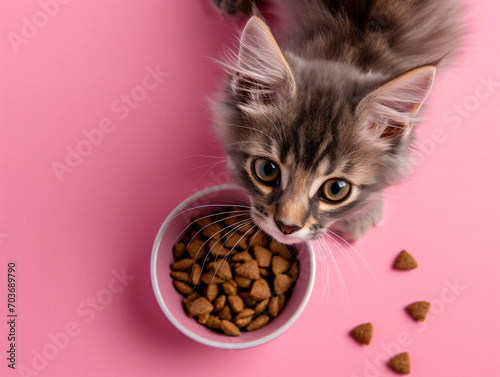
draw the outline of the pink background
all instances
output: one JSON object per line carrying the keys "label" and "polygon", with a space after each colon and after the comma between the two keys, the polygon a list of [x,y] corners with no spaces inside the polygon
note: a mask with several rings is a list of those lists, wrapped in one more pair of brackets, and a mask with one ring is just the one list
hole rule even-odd
{"label": "pink background", "polygon": [[[219,56],[224,46],[233,43],[237,23],[216,13],[207,0],[185,1],[69,1],[57,7],[41,7],[53,0],[0,2],[0,127],[0,239],[1,375],[78,376],[159,376],[198,375],[213,376],[302,375],[359,377],[395,375],[385,367],[384,360],[401,350],[411,353],[413,376],[493,376],[499,368],[499,248],[497,244],[500,207],[498,197],[500,159],[498,116],[500,93],[500,54],[498,48],[500,4],[495,0],[478,0],[467,9],[472,32],[467,39],[467,50],[453,69],[441,75],[431,96],[426,121],[420,129],[420,163],[412,179],[386,192],[388,203],[384,223],[355,245],[359,255],[347,246],[360,277],[340,251],[332,249],[346,283],[347,297],[341,289],[332,262],[318,252],[318,273],[314,293],[302,316],[285,334],[264,346],[240,351],[213,349],[191,341],[172,326],[160,310],[151,287],[149,269],[151,249],[156,232],[168,213],[183,199],[204,187],[227,182],[220,146],[212,133],[205,97],[216,90],[222,75],[210,58]],[[17,262],[17,370],[7,369],[7,261]],[[352,327],[371,320],[376,330],[370,347],[360,347],[347,335]],[[414,323],[402,309],[415,300],[430,300],[433,307],[425,324]],[[410,272],[395,272],[391,268],[395,255],[405,247],[419,260],[420,268]],[[150,69],[160,73],[143,81]],[[125,106],[123,93],[134,99]]]}

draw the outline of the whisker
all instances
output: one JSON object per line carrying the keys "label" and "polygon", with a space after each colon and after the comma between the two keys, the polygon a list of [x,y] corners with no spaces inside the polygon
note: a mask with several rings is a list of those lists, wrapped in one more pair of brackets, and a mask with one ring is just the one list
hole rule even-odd
{"label": "whisker", "polygon": [[200,165],[190,169],[186,170],[186,172],[190,172],[201,169],[205,168],[209,168],[205,174],[207,173],[216,166],[227,161],[227,158],[224,158],[223,160],[210,163],[211,164]]}
{"label": "whisker", "polygon": [[362,286],[362,280],[359,271],[356,266],[354,262],[354,261],[350,255],[341,244],[330,235],[327,233],[324,235],[330,240],[335,243],[338,249],[347,261],[350,266],[354,272],[357,280],[358,286],[361,290]]}
{"label": "whisker", "polygon": [[260,133],[264,135],[270,139],[273,140],[273,138],[272,137],[261,130],[258,129],[254,127],[245,126],[233,124],[226,123],[223,125],[230,127],[241,128],[246,129]]}
{"label": "whisker", "polygon": [[[206,240],[202,245],[196,254],[195,258],[195,262],[198,258],[197,257],[199,252],[204,248],[206,244],[218,234],[231,227],[232,226],[226,226],[228,227],[223,228],[219,231],[215,233]],[[219,243],[221,238],[220,237],[208,251],[205,256],[203,260],[202,266],[202,272],[204,268],[208,257],[211,253],[213,248]],[[215,260],[223,246],[223,244],[222,243],[218,253],[217,254]],[[206,226],[209,226],[217,222],[214,222]],[[223,221],[226,219],[222,219],[217,221]],[[191,273],[192,275],[193,270],[192,268]],[[196,235],[196,233],[193,237],[193,239]],[[247,220],[243,220],[241,221],[245,221]],[[214,279],[215,277],[215,273],[214,275]],[[196,288],[196,283],[195,286]],[[213,284],[213,280],[212,281]]]}
{"label": "whisker", "polygon": [[367,268],[375,284],[376,289],[380,294],[380,288],[378,284],[374,274],[371,268],[365,259],[357,249],[347,241],[335,232],[329,229],[328,230],[328,231],[341,240],[351,248],[358,256],[363,262]]}
{"label": "whisker", "polygon": [[194,184],[194,186],[197,186],[202,179],[211,171],[216,167],[221,164],[223,164],[227,162],[227,160],[223,160],[206,166],[210,166],[198,179]]}
{"label": "whisker", "polygon": [[403,197],[390,195],[382,193],[375,193],[372,195],[378,196],[390,198],[400,199],[405,200],[416,201],[417,199],[409,197]]}
{"label": "whisker", "polygon": [[[338,328],[346,311],[346,309],[349,305],[349,300],[347,288],[343,276],[337,263],[325,239],[320,239],[315,241],[315,243],[320,243],[324,247],[324,251],[323,255],[328,255],[336,272],[337,278],[339,285],[339,289],[341,301],[341,308],[340,312],[339,319],[335,328],[335,332]],[[326,263],[327,259],[326,258],[325,262],[328,267],[328,264]]]}
{"label": "whisker", "polygon": [[[174,240],[174,244],[179,241],[179,240],[186,231],[195,223],[200,220],[212,217],[214,215],[205,215],[207,216],[200,217],[196,219],[194,219],[182,229],[180,233]],[[249,211],[245,210],[240,210],[238,211],[232,211],[222,212],[221,214],[237,213],[241,213],[242,214],[232,216],[231,218],[236,217],[243,216],[248,212],[249,214]],[[204,206],[199,206],[197,207],[192,207],[192,209],[206,207]],[[188,211],[184,211],[173,217],[175,218],[181,214],[186,212]],[[203,228],[194,235],[196,235],[202,230],[205,228]],[[234,207],[234,205],[228,205],[228,207]],[[208,225],[207,226],[214,224],[212,223]]]}
{"label": "whisker", "polygon": [[[247,233],[251,231],[255,226],[255,225],[248,230],[244,233],[240,239],[229,251],[222,259],[222,261],[226,260],[229,261],[229,256],[232,255],[232,252],[235,248],[239,241],[245,237]],[[244,223],[238,227],[238,230],[252,223],[251,220],[248,220],[248,221]],[[218,270],[220,263],[217,267],[213,277],[212,282],[213,284],[213,278],[214,280]],[[218,252],[215,258],[215,260],[216,260],[218,256]]]}
{"label": "whisker", "polygon": [[[239,141],[241,142],[237,142],[229,143],[222,146],[227,147],[229,147],[234,145],[249,144],[254,144],[254,142],[248,141]],[[273,145],[268,143],[263,142],[259,142],[260,145],[270,147],[268,148],[273,148]]]}
{"label": "whisker", "polygon": [[[323,248],[318,248],[318,250],[321,254],[320,265],[321,265],[322,275],[322,280],[323,290],[321,295],[321,299],[323,299],[326,291],[328,294],[326,300],[327,306],[326,304],[325,315],[326,315],[329,299],[329,267],[327,262],[326,261],[326,257],[324,256],[324,252]],[[326,277],[326,285],[323,279],[325,279]]]}
{"label": "whisker", "polygon": [[[249,206],[240,204],[236,204],[232,203],[234,204],[213,204],[203,205],[191,207],[187,209],[180,212],[173,217],[172,220],[190,211],[207,208],[211,208],[215,207],[219,208],[224,207],[239,207],[244,208],[249,211],[252,208]],[[182,232],[184,232],[191,225],[196,221],[192,221]],[[203,218],[211,217],[213,215],[209,215],[204,217]],[[177,239],[181,238],[180,237],[179,235]]]}

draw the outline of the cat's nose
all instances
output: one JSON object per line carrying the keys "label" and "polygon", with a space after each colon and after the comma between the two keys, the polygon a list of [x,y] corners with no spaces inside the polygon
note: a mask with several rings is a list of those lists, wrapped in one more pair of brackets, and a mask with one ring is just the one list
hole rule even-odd
{"label": "cat's nose", "polygon": [[278,220],[276,218],[275,221],[278,227],[283,234],[290,234],[302,228],[302,226],[292,225],[286,225]]}

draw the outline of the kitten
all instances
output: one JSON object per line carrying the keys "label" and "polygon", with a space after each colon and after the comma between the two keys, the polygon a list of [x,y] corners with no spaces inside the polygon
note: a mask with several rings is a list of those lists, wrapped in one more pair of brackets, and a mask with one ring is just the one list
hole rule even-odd
{"label": "kitten", "polygon": [[235,180],[247,190],[251,198],[251,214],[255,223],[280,242],[290,244],[321,238],[329,229],[348,240],[357,240],[381,220],[384,204],[380,191],[404,178],[412,162],[410,150],[419,112],[432,87],[438,64],[457,48],[462,31],[460,20],[461,6],[456,0],[274,0],[273,4],[284,20],[279,45],[259,12],[244,0],[211,0],[229,14],[239,10],[252,13],[240,37],[239,50],[231,61],[224,64],[228,75],[221,98],[214,102],[213,109],[218,134],[225,145],[229,169]]}

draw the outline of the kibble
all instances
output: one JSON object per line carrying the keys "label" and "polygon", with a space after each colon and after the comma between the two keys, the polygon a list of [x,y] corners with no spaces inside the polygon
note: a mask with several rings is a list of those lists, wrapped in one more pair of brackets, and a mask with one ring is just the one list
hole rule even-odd
{"label": "kibble", "polygon": [[249,331],[253,331],[261,328],[269,322],[270,318],[269,316],[265,315],[261,315],[255,319],[247,326],[247,330]]}
{"label": "kibble", "polygon": [[394,263],[394,269],[404,271],[406,271],[414,269],[418,267],[418,264],[414,257],[407,251],[403,249],[397,257]]}
{"label": "kibble", "polygon": [[222,309],[225,305],[227,300],[225,295],[221,295],[216,298],[213,303],[214,307],[214,311],[218,311]]}
{"label": "kibble", "polygon": [[352,331],[351,329],[350,335],[359,343],[365,345],[369,345],[371,341],[373,334],[373,327],[372,323],[366,323],[355,327]]}
{"label": "kibble", "polygon": [[275,276],[274,281],[274,290],[277,295],[279,295],[283,294],[289,290],[292,286],[293,284],[293,280],[290,276],[282,274],[279,274]]}
{"label": "kibble", "polygon": [[420,302],[415,302],[409,305],[405,308],[406,311],[415,321],[424,322],[428,313],[430,309],[430,303],[425,301],[418,301]]}
{"label": "kibble", "polygon": [[183,238],[173,246],[173,254],[175,262],[171,265],[171,275],[175,289],[184,296],[183,303],[187,315],[198,323],[219,333],[231,336],[240,336],[241,332],[259,330],[282,312],[298,278],[300,270],[298,262],[295,257],[295,250],[272,240],[247,221],[248,217],[244,217],[245,210],[234,206],[230,215],[224,214],[216,214],[195,219]]}
{"label": "kibble", "polygon": [[231,336],[240,336],[240,331],[238,327],[232,322],[228,320],[222,320],[221,324],[221,328],[224,333]]}
{"label": "kibble", "polygon": [[393,371],[399,374],[411,374],[410,361],[409,353],[405,352],[397,355],[393,357],[389,360],[388,365]]}

